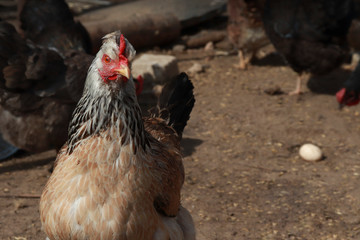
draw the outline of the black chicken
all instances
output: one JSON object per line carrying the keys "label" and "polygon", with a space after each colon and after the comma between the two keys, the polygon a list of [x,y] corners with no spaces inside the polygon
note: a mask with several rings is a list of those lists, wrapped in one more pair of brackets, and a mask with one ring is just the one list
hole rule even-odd
{"label": "black chicken", "polygon": [[24,32],[25,38],[32,40],[35,44],[56,50],[60,55],[65,56],[67,52],[72,50],[88,52],[89,54],[91,50],[91,41],[88,33],[81,23],[75,21],[71,12],[64,0],[18,0],[18,7],[19,17],[21,24],[21,28]]}
{"label": "black chicken", "polygon": [[58,53],[52,50],[38,47],[33,44],[22,39],[13,26],[5,22],[0,22],[0,130],[5,140],[22,149],[35,152],[60,147],[67,135],[65,130],[71,116],[71,113],[75,106],[77,95],[81,96],[81,88],[77,92],[73,85],[72,79],[66,78],[68,68],[63,59]]}
{"label": "black chicken", "polygon": [[18,5],[19,18],[26,40],[18,34],[13,26],[5,22],[0,22],[0,130],[5,140],[19,148],[33,152],[37,152],[55,148],[60,148],[67,136],[66,130],[77,101],[80,99],[88,68],[94,57],[88,54],[90,50],[90,39],[86,31],[80,23],[75,22],[69,8],[63,0],[31,0],[23,1],[19,0]]}
{"label": "black chicken", "polygon": [[293,70],[299,74],[295,91],[289,94],[297,94],[301,93],[301,82],[303,77],[303,73],[306,72],[316,75],[324,74],[340,66],[349,56],[349,50],[346,39],[347,33],[354,15],[354,6],[352,0],[267,0],[264,11],[263,18],[265,30],[268,36],[278,52],[282,54]]}
{"label": "black chicken", "polygon": [[[54,148],[58,150],[67,139],[67,127],[71,118],[71,114],[81,96],[88,69],[94,57],[87,53],[91,50],[89,37],[80,23],[75,22],[66,3],[61,0],[30,0],[26,1],[19,1],[19,16],[26,40],[19,35],[13,26],[5,22],[0,22],[0,131],[5,140],[17,147],[32,152],[39,152]],[[142,79],[138,78],[136,83],[138,95],[141,91],[142,87]]]}

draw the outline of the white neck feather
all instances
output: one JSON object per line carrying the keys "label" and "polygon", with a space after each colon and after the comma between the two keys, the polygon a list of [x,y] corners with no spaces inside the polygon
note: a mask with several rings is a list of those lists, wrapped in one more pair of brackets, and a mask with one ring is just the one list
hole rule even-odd
{"label": "white neck feather", "polygon": [[84,89],[83,95],[74,111],[69,128],[68,151],[70,154],[78,144],[80,140],[108,130],[115,127],[117,133],[115,137],[119,137],[121,144],[132,144],[135,154],[139,146],[145,150],[148,141],[142,120],[142,116],[140,108],[138,104],[135,92],[135,85],[132,77],[125,83],[117,83],[112,81],[105,83],[102,79],[98,71],[99,58],[97,56],[90,67]]}

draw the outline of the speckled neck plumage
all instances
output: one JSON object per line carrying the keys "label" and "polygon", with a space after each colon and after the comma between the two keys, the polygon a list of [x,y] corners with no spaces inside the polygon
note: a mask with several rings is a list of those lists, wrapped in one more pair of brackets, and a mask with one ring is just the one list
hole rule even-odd
{"label": "speckled neck plumage", "polygon": [[141,111],[134,94],[128,94],[121,90],[117,93],[111,91],[109,95],[99,95],[95,97],[89,92],[85,91],[76,108],[73,114],[71,122],[69,126],[68,153],[71,153],[80,143],[84,139],[94,135],[105,134],[104,137],[108,137],[118,139],[121,145],[131,145],[135,155],[139,147],[145,150],[148,143],[147,135],[144,128]]}

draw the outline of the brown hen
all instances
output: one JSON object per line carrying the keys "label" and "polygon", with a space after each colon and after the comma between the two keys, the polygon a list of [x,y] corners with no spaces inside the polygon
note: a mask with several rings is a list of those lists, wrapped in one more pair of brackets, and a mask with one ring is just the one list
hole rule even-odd
{"label": "brown hen", "polygon": [[189,212],[180,205],[180,192],[184,179],[184,170],[180,151],[179,142],[195,100],[192,92],[193,86],[184,73],[173,81],[175,88],[163,92],[158,109],[154,111],[154,116],[143,119],[135,94],[135,86],[130,73],[130,63],[136,53],[133,47],[118,31],[105,36],[102,46],[89,69],[83,94],[73,114],[69,129],[69,139],[57,156],[54,170],[42,194],[40,205],[41,223],[49,239],[117,239],[195,239],[195,232],[193,222]]}

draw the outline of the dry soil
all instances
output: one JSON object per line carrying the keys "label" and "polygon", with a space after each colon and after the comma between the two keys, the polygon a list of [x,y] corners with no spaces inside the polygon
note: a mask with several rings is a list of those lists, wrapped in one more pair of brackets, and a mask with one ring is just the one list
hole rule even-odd
{"label": "dry soil", "polygon": [[[312,78],[303,86],[305,91],[302,96],[290,96],[286,94],[295,87],[296,74],[281,61],[277,55],[269,54],[263,59],[254,62],[246,72],[232,67],[237,61],[237,56],[223,56],[209,57],[208,53],[199,50],[177,54],[180,70],[185,71],[196,62],[206,65],[205,72],[190,75],[195,87],[196,104],[184,133],[183,148],[186,178],[182,193],[183,205],[190,210],[196,225],[198,239],[325,239],[360,239],[360,108],[356,107],[339,110],[334,95],[341,84],[349,75],[348,71],[340,69],[320,78]],[[50,174],[49,170],[56,155],[55,150],[35,155],[21,154],[0,164],[0,239],[46,239],[41,229],[38,207],[39,196]],[[301,159],[298,154],[299,146],[308,142],[318,145],[324,151],[324,158],[317,162],[307,162]],[[285,94],[269,95],[263,91],[279,87]]]}

